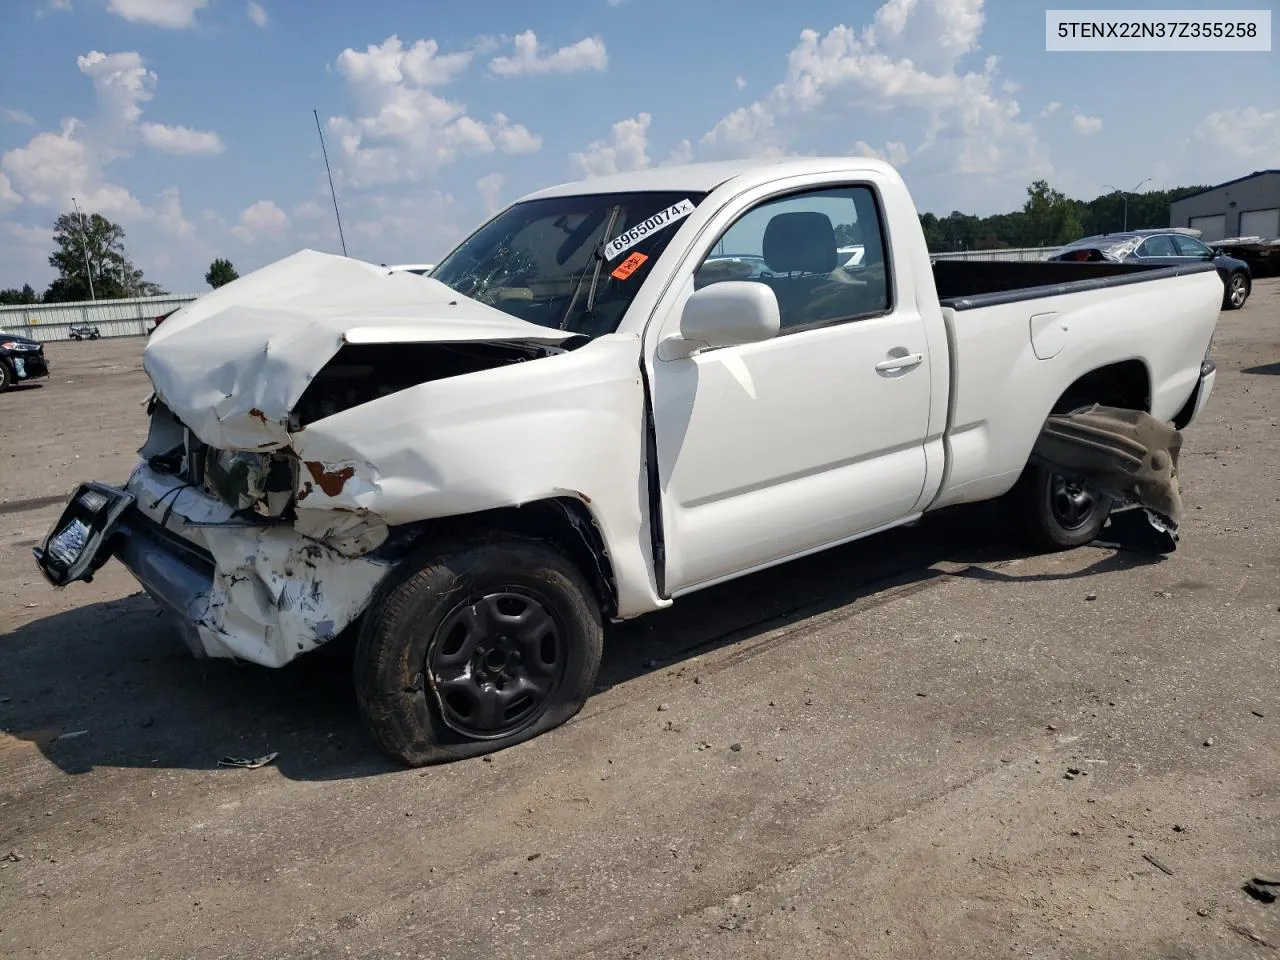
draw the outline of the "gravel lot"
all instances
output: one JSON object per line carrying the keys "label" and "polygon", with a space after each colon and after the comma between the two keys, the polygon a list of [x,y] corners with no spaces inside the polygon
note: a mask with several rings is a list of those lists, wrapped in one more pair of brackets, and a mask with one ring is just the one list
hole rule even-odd
{"label": "gravel lot", "polygon": [[[1275,957],[1280,950],[1280,903],[1259,904],[1240,889],[1249,878],[1280,876],[1280,280],[1262,280],[1244,311],[1223,314],[1214,350],[1221,374],[1208,412],[1188,430],[1181,470],[1188,514],[1180,550],[1165,558],[1095,546],[1052,557],[1024,557],[997,536],[988,509],[969,509],[682,600],[670,611],[611,630],[601,691],[569,726],[487,760],[411,772],[387,765],[363,734],[342,664],[311,657],[280,671],[191,660],[124,569],[112,563],[91,583],[56,593],[40,579],[29,554],[79,479],[123,480],[142,439],[147,388],[137,339],[52,345],[53,379],[0,397],[0,957],[167,957],[893,957]],[[218,758],[280,752],[276,764],[252,771],[218,768]]]}

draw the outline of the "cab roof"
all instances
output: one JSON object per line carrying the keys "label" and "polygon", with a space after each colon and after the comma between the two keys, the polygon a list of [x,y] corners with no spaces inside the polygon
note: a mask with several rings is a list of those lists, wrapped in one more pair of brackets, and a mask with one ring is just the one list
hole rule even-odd
{"label": "cab roof", "polygon": [[755,159],[661,166],[602,176],[551,186],[524,196],[518,202],[555,197],[634,192],[677,192],[706,193],[731,180],[742,180],[745,187],[786,177],[818,173],[847,173],[852,176],[875,172],[897,175],[892,166],[877,158],[846,157],[810,157],[769,160]]}

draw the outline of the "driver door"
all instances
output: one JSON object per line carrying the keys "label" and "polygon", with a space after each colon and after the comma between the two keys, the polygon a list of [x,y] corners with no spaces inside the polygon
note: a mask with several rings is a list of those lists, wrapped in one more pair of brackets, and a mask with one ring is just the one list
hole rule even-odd
{"label": "driver door", "polygon": [[[653,359],[651,377],[666,555],[666,591],[674,595],[863,534],[912,515],[927,479],[925,446],[930,414],[930,363],[924,322],[917,307],[897,304],[878,198],[873,185],[858,184],[778,195],[752,206],[717,237],[683,281],[685,290],[662,321],[661,337],[678,331],[681,306],[694,288],[733,278],[769,284],[780,303],[781,331],[769,341],[709,350],[677,360]],[[857,243],[865,249],[856,268],[836,249]],[[749,266],[736,272],[725,264],[733,258]]]}

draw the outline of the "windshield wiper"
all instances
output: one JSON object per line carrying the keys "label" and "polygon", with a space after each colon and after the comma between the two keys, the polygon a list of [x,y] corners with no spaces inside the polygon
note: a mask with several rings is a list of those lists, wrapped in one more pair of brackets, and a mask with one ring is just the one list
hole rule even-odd
{"label": "windshield wiper", "polygon": [[611,210],[607,221],[592,254],[591,260],[584,269],[575,288],[565,314],[557,328],[561,330],[566,330],[581,292],[584,281],[590,272],[591,281],[588,293],[585,312],[588,317],[592,312],[601,269],[605,261],[604,248],[613,233],[614,227],[621,212],[621,206],[614,206]]}

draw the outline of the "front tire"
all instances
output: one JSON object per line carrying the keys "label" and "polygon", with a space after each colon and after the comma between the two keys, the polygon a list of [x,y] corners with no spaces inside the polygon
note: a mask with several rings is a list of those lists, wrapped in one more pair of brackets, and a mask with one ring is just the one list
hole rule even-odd
{"label": "front tire", "polygon": [[1224,296],[1223,310],[1237,310],[1243,307],[1251,291],[1251,285],[1248,277],[1241,272],[1230,275]]}
{"label": "front tire", "polygon": [[15,380],[14,375],[7,361],[0,357],[0,393],[4,392],[12,386]]}
{"label": "front tire", "polygon": [[362,716],[379,745],[394,758],[415,767],[491,753],[532,738],[566,722],[582,708],[596,681],[604,643],[600,607],[583,577],[561,552],[539,540],[505,536],[445,545],[422,559],[414,572],[391,582],[374,597],[360,631],[355,657],[356,692]]}

